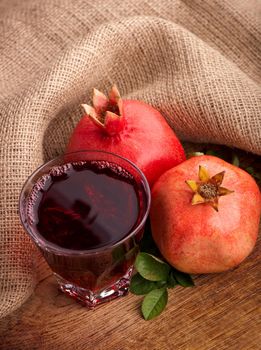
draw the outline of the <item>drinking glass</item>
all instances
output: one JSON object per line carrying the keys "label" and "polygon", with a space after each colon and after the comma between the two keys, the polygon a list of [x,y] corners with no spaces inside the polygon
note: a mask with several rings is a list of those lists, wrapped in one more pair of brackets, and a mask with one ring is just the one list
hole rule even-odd
{"label": "drinking glass", "polygon": [[[143,173],[130,161],[118,155],[107,152],[88,150],[66,154],[49,161],[38,168],[27,180],[22,189],[19,202],[20,219],[24,228],[43,255],[53,272],[58,282],[59,289],[66,294],[78,300],[91,309],[102,303],[127,294],[133,269],[135,258],[139,250],[139,243],[142,237],[145,223],[150,207],[150,191],[148,183]],[[39,182],[60,166],[77,162],[85,162],[88,161],[108,162],[116,165],[127,171],[134,179],[139,195],[139,213],[137,222],[131,232],[115,243],[105,245],[101,247],[85,250],[77,250],[64,248],[49,241],[39,232],[35,228],[31,221],[28,209],[32,194]]]}

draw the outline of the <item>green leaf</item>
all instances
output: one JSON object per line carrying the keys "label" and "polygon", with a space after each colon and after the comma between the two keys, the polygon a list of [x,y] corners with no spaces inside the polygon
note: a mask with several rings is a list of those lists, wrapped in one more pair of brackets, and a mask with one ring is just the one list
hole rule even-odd
{"label": "green leaf", "polygon": [[249,174],[253,175],[254,173],[255,172],[253,167],[248,167],[245,169]]}
{"label": "green leaf", "polygon": [[127,251],[126,252],[126,248],[121,245],[113,249],[112,253],[112,257],[114,262],[120,262],[125,260],[129,260],[136,256],[139,251],[139,247],[138,245],[134,245],[134,247]]}
{"label": "green leaf", "polygon": [[258,171],[254,171],[256,170],[252,167],[250,166],[244,169],[257,181],[257,182],[260,187],[261,185],[261,172]]}
{"label": "green leaf", "polygon": [[126,260],[130,260],[131,259],[137,255],[139,251],[139,247],[138,245],[134,245],[134,247],[133,248],[126,252],[125,257]]}
{"label": "green leaf", "polygon": [[157,287],[158,288],[167,287],[167,281],[157,281],[159,282],[155,282]]}
{"label": "green leaf", "polygon": [[240,164],[238,156],[234,153],[232,157],[232,164],[235,166],[239,167],[239,163]]}
{"label": "green leaf", "polygon": [[146,295],[143,301],[141,309],[142,311],[143,316],[145,320],[150,320],[154,318],[159,315],[163,311],[166,306],[168,299],[168,293],[166,288],[160,288],[162,289],[157,289],[150,292]]}
{"label": "green leaf", "polygon": [[170,270],[170,266],[164,262],[157,258],[152,255],[142,252],[144,253],[139,253],[136,259],[135,263],[135,267],[142,277],[148,280],[153,281],[166,281]]}
{"label": "green leaf", "polygon": [[125,257],[126,251],[122,245],[119,246],[113,249],[112,254],[113,260],[116,261],[121,261],[125,259]]}
{"label": "green leaf", "polygon": [[[228,155],[226,151],[225,153],[223,149],[217,149],[215,150],[208,150],[206,151],[206,155],[209,155],[217,157],[222,159],[228,161]],[[231,156],[230,159],[231,161]]]}
{"label": "green leaf", "polygon": [[155,282],[149,281],[145,279],[138,273],[132,277],[130,287],[130,292],[137,295],[144,295],[148,293],[154,289],[158,288],[157,284]]}
{"label": "green leaf", "polygon": [[187,154],[187,158],[189,159],[193,157],[205,155],[204,154],[203,152],[192,152]]}
{"label": "green leaf", "polygon": [[218,157],[218,153],[212,150],[208,150],[206,153],[206,155],[210,155]]}
{"label": "green leaf", "polygon": [[172,270],[174,276],[179,285],[183,286],[184,287],[190,287],[194,286],[194,283],[190,275],[176,270]]}
{"label": "green leaf", "polygon": [[169,275],[167,282],[167,287],[169,288],[173,288],[178,285],[178,283],[174,275],[173,269]]}

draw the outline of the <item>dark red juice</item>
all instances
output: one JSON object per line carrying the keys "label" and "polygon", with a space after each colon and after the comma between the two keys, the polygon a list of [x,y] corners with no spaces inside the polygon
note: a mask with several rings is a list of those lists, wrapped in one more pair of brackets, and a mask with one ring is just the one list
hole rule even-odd
{"label": "dark red juice", "polygon": [[[58,254],[48,248],[42,251],[51,267],[59,276],[84,288],[96,290],[123,275],[133,263],[137,250],[137,242],[133,238],[109,250],[105,248],[119,242],[137,227],[143,212],[142,203],[144,203],[143,193],[136,183],[134,178],[129,172],[113,163],[102,161],[84,161],[52,168],[50,173],[42,177],[33,188],[28,208],[28,213],[33,229],[48,241],[58,247],[69,249],[83,254],[71,254],[62,249]],[[83,250],[88,250],[88,254],[84,254]]]}

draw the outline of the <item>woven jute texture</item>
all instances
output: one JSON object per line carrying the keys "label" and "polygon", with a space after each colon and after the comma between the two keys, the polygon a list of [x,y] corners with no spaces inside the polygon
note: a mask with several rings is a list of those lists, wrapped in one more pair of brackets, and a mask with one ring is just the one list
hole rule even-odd
{"label": "woven jute texture", "polygon": [[182,141],[218,143],[237,147],[261,155],[260,79],[260,4],[258,0],[113,0],[47,0],[43,1],[29,0],[1,0],[0,5],[0,153],[0,316],[6,315],[22,304],[32,292],[36,282],[43,276],[38,270],[42,263],[38,254],[20,225],[18,213],[18,197],[23,183],[31,172],[44,161],[63,152],[71,132],[82,114],[79,103],[88,102],[93,86],[106,92],[115,82],[124,97],[145,100],[160,110]]}

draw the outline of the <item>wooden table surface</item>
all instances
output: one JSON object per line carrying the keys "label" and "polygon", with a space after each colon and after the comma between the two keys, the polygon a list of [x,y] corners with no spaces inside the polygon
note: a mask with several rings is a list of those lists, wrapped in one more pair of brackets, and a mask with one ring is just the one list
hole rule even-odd
{"label": "wooden table surface", "polygon": [[141,298],[130,294],[102,306],[95,310],[88,310],[58,291],[54,278],[50,276],[40,282],[31,298],[17,311],[0,321],[0,348],[5,350],[62,349],[98,350],[102,349],[113,350],[141,350],[145,349],[156,350],[212,350],[232,349],[241,350],[254,350],[261,349],[259,302],[259,288],[260,278],[258,258],[261,248],[260,240],[251,256],[235,270],[220,274],[199,276],[195,277],[196,287],[192,288],[185,288],[177,287],[170,291],[167,310],[157,318],[151,321],[144,321],[139,312]]}

